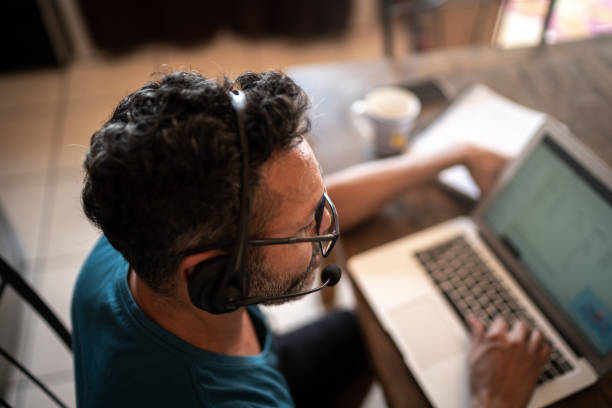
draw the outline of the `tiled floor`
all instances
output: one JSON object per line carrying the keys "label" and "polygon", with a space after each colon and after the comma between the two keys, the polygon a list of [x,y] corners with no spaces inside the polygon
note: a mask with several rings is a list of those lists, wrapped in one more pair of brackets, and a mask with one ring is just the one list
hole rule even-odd
{"label": "tiled floor", "polygon": [[[149,80],[153,72],[165,72],[178,69],[196,69],[208,76],[216,76],[222,73],[232,76],[245,70],[282,69],[293,65],[328,61],[373,59],[381,55],[380,33],[370,9],[360,9],[350,32],[338,38],[298,43],[278,39],[249,41],[224,32],[213,41],[200,47],[179,49],[165,45],[148,46],[129,55],[114,59],[90,58],[78,61],[63,71],[49,70],[1,75],[0,81],[0,202],[17,232],[28,262],[26,277],[68,325],[71,291],[80,266],[98,235],[82,214],[79,199],[82,175],[80,167],[91,133],[103,123],[120,98]],[[74,387],[71,355],[43,323],[26,310],[19,358],[38,375],[71,406],[75,405]],[[322,313],[323,309],[319,296],[311,296],[285,306],[266,310],[275,330],[285,331]],[[4,396],[8,403],[18,407],[38,407],[55,406],[43,394],[16,372],[11,381],[8,394]],[[339,297],[341,303],[350,306],[353,302],[350,287],[340,284]],[[365,405],[372,407],[384,405],[380,390],[376,388]]]}

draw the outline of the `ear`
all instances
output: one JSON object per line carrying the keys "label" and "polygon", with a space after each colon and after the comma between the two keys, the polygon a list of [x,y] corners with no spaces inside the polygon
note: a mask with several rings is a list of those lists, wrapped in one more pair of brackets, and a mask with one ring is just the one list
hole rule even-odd
{"label": "ear", "polygon": [[188,256],[182,260],[179,266],[178,270],[179,278],[185,282],[188,282],[191,275],[195,266],[207,260],[220,255],[226,254],[227,252],[217,249],[213,249],[215,250],[211,250],[195,254]]}

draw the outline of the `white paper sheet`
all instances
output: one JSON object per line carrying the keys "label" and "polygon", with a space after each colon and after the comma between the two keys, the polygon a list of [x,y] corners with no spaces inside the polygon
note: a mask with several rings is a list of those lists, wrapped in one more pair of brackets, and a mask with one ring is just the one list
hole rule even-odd
{"label": "white paper sheet", "polygon": [[[543,123],[546,117],[544,113],[527,108],[499,95],[484,85],[476,85],[462,95],[431,125],[416,137],[411,149],[411,154],[420,155],[426,155],[443,150],[455,144],[464,143],[471,143],[511,156],[516,156]],[[442,182],[475,199],[480,196],[480,190],[464,166],[455,166],[442,172],[439,177]]]}

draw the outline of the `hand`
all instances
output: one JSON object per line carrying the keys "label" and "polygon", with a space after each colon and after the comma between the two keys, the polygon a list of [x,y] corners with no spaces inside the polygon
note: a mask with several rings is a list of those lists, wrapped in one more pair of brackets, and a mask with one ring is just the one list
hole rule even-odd
{"label": "hand", "polygon": [[492,151],[468,144],[461,147],[464,162],[481,191],[483,196],[493,185],[500,172],[508,162],[510,157],[498,154]]}
{"label": "hand", "polygon": [[486,407],[507,408],[524,407],[529,401],[543,367],[549,356],[551,349],[540,332],[536,329],[531,330],[525,322],[521,321],[514,324],[509,332],[507,323],[501,318],[497,317],[486,331],[482,322],[474,317],[469,317],[468,322],[471,327],[472,337],[469,358],[471,402],[472,407]]}

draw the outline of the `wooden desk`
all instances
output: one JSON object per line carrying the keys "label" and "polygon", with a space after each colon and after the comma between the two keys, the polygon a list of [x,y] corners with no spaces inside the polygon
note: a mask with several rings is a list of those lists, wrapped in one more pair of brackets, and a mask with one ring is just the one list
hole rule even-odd
{"label": "wooden desk", "polygon": [[[312,140],[315,151],[325,171],[331,172],[374,157],[372,150],[356,133],[349,118],[349,105],[374,85],[437,78],[452,98],[467,85],[479,82],[485,84],[497,92],[526,106],[549,113],[570,127],[573,133],[612,167],[612,37],[601,37],[585,41],[510,51],[483,47],[440,51],[396,61],[376,61],[361,63],[311,66],[292,69],[289,73],[312,97],[314,106]],[[406,194],[388,205],[372,219],[351,231],[344,232],[335,254],[337,262],[341,264],[350,256],[470,211],[470,205],[453,198],[434,184]],[[393,407],[416,407],[429,405],[393,343],[383,330],[358,290],[358,310],[377,374],[384,389],[388,404]],[[557,403],[554,407],[612,407],[612,373],[608,373],[593,386]]]}

